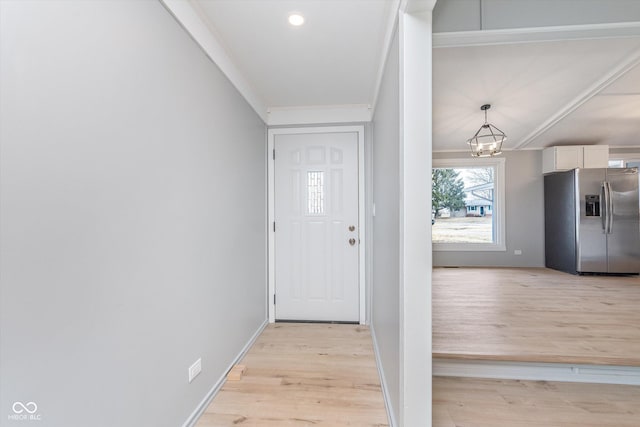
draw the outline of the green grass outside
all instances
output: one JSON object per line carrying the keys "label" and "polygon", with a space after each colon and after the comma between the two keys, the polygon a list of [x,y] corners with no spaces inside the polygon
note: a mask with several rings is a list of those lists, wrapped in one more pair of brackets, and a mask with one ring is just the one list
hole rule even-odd
{"label": "green grass outside", "polygon": [[432,239],[433,243],[492,243],[492,217],[486,217],[437,218],[432,227]]}

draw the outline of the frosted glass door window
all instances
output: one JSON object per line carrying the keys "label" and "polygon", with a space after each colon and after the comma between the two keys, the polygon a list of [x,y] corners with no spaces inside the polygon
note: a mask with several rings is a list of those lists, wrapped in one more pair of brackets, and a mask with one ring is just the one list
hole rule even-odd
{"label": "frosted glass door window", "polygon": [[319,215],[324,214],[324,172],[320,171],[309,171],[307,174],[307,189],[308,213],[314,215]]}

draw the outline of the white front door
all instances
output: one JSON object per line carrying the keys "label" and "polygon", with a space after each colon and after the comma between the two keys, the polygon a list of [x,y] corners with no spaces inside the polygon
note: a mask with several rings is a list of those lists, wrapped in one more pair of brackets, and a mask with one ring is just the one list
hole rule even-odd
{"label": "white front door", "polygon": [[277,134],[274,141],[275,154],[275,316],[277,320],[345,321],[357,322],[359,318],[359,283],[358,164],[358,132],[335,133]]}

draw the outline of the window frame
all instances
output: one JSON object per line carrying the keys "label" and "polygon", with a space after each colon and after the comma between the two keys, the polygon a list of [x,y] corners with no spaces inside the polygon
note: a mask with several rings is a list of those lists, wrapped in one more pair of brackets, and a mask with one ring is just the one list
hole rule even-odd
{"label": "window frame", "polygon": [[[636,162],[640,161],[640,153],[633,152],[635,153],[610,153],[609,156],[609,162],[614,161],[622,161],[624,165],[624,166],[621,167],[628,167],[625,165],[629,162]],[[608,166],[611,167],[613,166]]]}
{"label": "window frame", "polygon": [[494,242],[490,243],[432,243],[433,251],[457,251],[461,252],[500,251],[506,251],[506,247],[505,186],[505,169],[506,159],[502,157],[490,157],[488,158],[479,158],[433,159],[432,164],[432,169],[457,168],[488,167],[494,167],[494,199],[492,210]]}

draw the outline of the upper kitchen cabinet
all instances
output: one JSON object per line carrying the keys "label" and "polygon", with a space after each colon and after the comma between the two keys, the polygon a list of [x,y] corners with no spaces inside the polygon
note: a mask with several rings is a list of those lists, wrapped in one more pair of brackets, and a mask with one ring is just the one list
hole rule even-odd
{"label": "upper kitchen cabinet", "polygon": [[593,145],[591,146],[562,146],[550,147],[543,150],[543,174],[580,168],[607,168],[609,157],[609,145]]}

